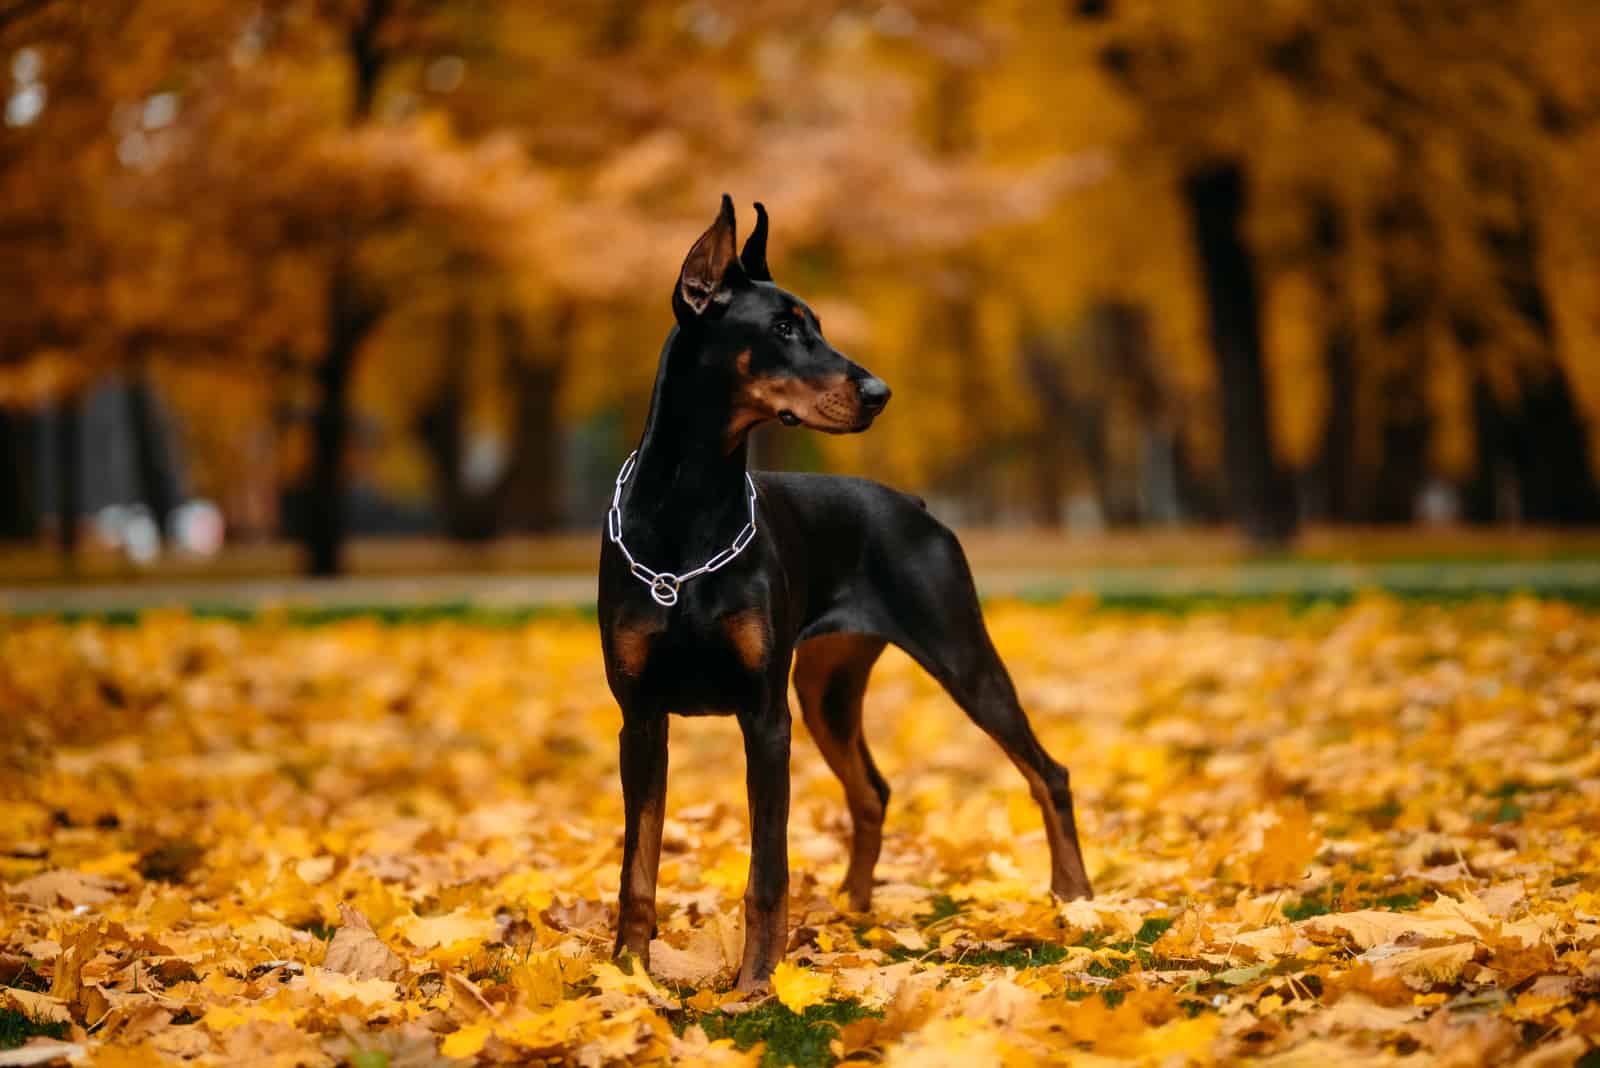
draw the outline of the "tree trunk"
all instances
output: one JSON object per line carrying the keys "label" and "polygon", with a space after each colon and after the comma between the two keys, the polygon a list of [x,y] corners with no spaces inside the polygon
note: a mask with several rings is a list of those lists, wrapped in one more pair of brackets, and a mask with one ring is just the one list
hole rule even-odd
{"label": "tree trunk", "polygon": [[1323,349],[1328,381],[1328,406],[1320,453],[1312,474],[1315,489],[1314,498],[1321,518],[1333,522],[1354,522],[1360,515],[1360,487],[1362,476],[1357,437],[1359,396],[1357,385],[1358,370],[1355,358],[1355,342],[1351,331],[1343,324],[1337,324],[1329,332]]}
{"label": "tree trunk", "polygon": [[37,532],[38,503],[37,494],[37,459],[34,435],[34,417],[28,412],[0,407],[0,539],[31,539]]}
{"label": "tree trunk", "polygon": [[[501,515],[505,525],[517,530],[543,532],[559,528],[563,517],[562,445],[559,418],[559,395],[564,375],[563,352],[551,351],[543,361],[531,357],[522,318],[508,311],[499,316],[498,327],[510,371],[516,406],[511,460],[501,492]],[[573,316],[567,311],[551,325],[551,350],[563,348]]]}
{"label": "tree trunk", "polygon": [[171,516],[178,503],[176,481],[150,382],[142,373],[128,385],[126,393],[129,417],[134,438],[135,466],[140,496],[163,535],[167,534]]}
{"label": "tree trunk", "polygon": [[76,395],[69,395],[60,400],[55,415],[57,504],[59,543],[69,568],[75,566],[79,539],[82,505],[82,398]]}
{"label": "tree trunk", "polygon": [[[1600,521],[1600,486],[1590,462],[1588,435],[1567,374],[1556,352],[1548,305],[1538,270],[1538,235],[1525,180],[1515,166],[1504,175],[1518,212],[1510,224],[1490,230],[1485,236],[1489,250],[1498,258],[1500,280],[1511,302],[1543,345],[1544,364],[1518,375],[1516,398],[1508,403],[1501,400],[1482,372],[1474,389],[1474,417],[1479,469],[1465,492],[1468,518],[1479,522],[1506,521],[1542,524],[1579,524]],[[1470,339],[1470,348],[1479,349],[1487,343],[1478,331]]]}
{"label": "tree trunk", "polygon": [[1279,468],[1273,453],[1259,321],[1259,305],[1253,263],[1240,231],[1246,193],[1244,176],[1238,164],[1229,162],[1190,173],[1184,181],[1184,192],[1198,251],[1209,308],[1210,335],[1217,363],[1224,439],[1224,460],[1233,512],[1252,542],[1262,546],[1281,545],[1291,538],[1297,525],[1292,485]]}
{"label": "tree trunk", "polygon": [[342,547],[346,534],[344,455],[349,434],[350,418],[348,391],[357,351],[377,320],[377,307],[359,295],[357,281],[349,265],[342,262],[334,267],[329,287],[326,350],[315,372],[320,396],[312,422],[312,450],[311,467],[301,509],[301,531],[309,573],[325,577],[342,573]]}
{"label": "tree trunk", "polygon": [[1600,522],[1600,492],[1589,463],[1587,435],[1562,366],[1553,363],[1534,377],[1524,376],[1514,409],[1506,410],[1486,383],[1480,383],[1475,393],[1475,418],[1477,431],[1478,471],[1465,494],[1468,518],[1476,522],[1503,521],[1563,525]]}
{"label": "tree trunk", "polygon": [[462,304],[451,310],[446,329],[446,376],[435,400],[418,423],[418,432],[433,464],[436,504],[440,527],[447,537],[464,542],[482,542],[495,536],[498,526],[497,503],[494,493],[469,488],[464,475],[467,400],[465,394],[464,369],[471,348],[472,322],[469,310]]}
{"label": "tree trunk", "polygon": [[1511,300],[1543,342],[1548,355],[1548,366],[1523,377],[1520,400],[1518,449],[1515,459],[1524,519],[1537,523],[1566,524],[1591,523],[1600,518],[1600,487],[1589,461],[1588,437],[1565,370],[1556,352],[1548,302],[1540,282],[1538,236],[1527,180],[1514,168],[1509,179],[1518,212],[1515,226],[1506,232],[1491,234],[1491,246],[1501,255],[1503,280]]}
{"label": "tree trunk", "polygon": [[1429,428],[1425,419],[1399,419],[1387,423],[1382,430],[1382,465],[1378,472],[1373,492],[1370,519],[1381,524],[1409,524],[1415,521],[1417,500],[1426,477]]}
{"label": "tree trunk", "polygon": [[1031,443],[1030,473],[1031,511],[1036,524],[1048,529],[1058,529],[1062,526],[1064,497],[1066,493],[1065,473],[1071,427],[1070,402],[1064,379],[1059,346],[1045,337],[1036,336],[1023,343],[1022,365],[1041,412],[1040,424]]}
{"label": "tree trunk", "polygon": [[1319,452],[1304,481],[1306,517],[1335,522],[1353,522],[1359,518],[1362,505],[1362,485],[1367,473],[1359,443],[1362,403],[1353,308],[1339,267],[1347,246],[1346,227],[1340,206],[1329,196],[1313,196],[1309,208],[1311,224],[1311,255],[1318,268],[1318,285],[1334,317],[1323,338],[1323,364],[1326,370],[1327,410]]}
{"label": "tree trunk", "polygon": [[1588,439],[1564,369],[1554,361],[1540,381],[1525,383],[1523,404],[1529,450],[1519,472],[1525,517],[1530,521],[1562,525],[1591,524],[1600,521],[1600,491],[1589,463]]}
{"label": "tree trunk", "polygon": [[[320,395],[312,426],[313,448],[307,491],[302,502],[301,530],[309,573],[323,578],[342,572],[342,550],[346,532],[343,461],[350,423],[348,388],[358,348],[375,324],[379,308],[360,292],[360,281],[351,262],[353,238],[345,234],[329,275],[326,349],[316,374]],[[370,120],[378,86],[388,55],[381,41],[384,23],[391,11],[391,0],[366,0],[348,31],[345,52],[350,77],[349,124],[354,129]]]}

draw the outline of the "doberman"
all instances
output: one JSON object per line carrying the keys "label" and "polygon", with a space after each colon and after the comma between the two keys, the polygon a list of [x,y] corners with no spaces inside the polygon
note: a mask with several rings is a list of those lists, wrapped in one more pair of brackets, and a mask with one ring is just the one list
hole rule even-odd
{"label": "doberman", "polygon": [[817,316],[803,301],[773,284],[766,262],[767,216],[758,202],[756,227],[738,256],[733,203],[725,194],[718,218],[689,250],[671,299],[677,322],[662,350],[647,421],[638,449],[619,475],[601,556],[597,602],[607,680],[621,709],[620,760],[625,826],[616,953],[634,952],[646,966],[653,934],[668,760],[668,715],[733,714],[743,733],[751,836],[750,872],[744,900],[745,936],[738,990],[762,989],[786,949],[791,714],[787,695],[790,662],[805,723],[844,788],[854,829],[844,891],[852,911],[868,910],[889,788],[874,764],[861,729],[862,699],[872,666],[888,642],[898,646],[933,676],[1020,769],[1042,811],[1051,855],[1051,890],[1066,899],[1092,896],[1077,837],[1067,771],[1037,741],[986,629],[968,565],[956,537],[912,497],[863,479],[825,475],[747,471],[747,438],[754,425],[773,420],[836,434],[864,431],[889,401],[889,387],[825,342]]}

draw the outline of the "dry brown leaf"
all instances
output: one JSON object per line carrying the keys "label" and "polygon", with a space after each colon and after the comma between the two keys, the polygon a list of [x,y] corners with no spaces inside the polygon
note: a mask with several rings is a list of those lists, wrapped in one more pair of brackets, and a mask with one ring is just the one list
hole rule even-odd
{"label": "dry brown leaf", "polygon": [[672,982],[686,982],[698,985],[710,981],[729,969],[730,962],[725,958],[722,942],[716,933],[703,927],[691,934],[684,948],[676,947],[661,939],[652,940],[650,954],[652,974]]}
{"label": "dry brown leaf", "polygon": [[359,910],[340,902],[341,923],[328,946],[323,966],[331,971],[338,972],[360,979],[393,979],[405,970],[405,962],[379,939],[364,915]]}
{"label": "dry brown leaf", "polygon": [[1331,914],[1313,917],[1298,924],[1299,930],[1311,936],[1326,939],[1345,938],[1362,949],[1396,942],[1409,936],[1415,938],[1451,939],[1476,937],[1477,929],[1464,919],[1448,917],[1427,917],[1412,913],[1403,913],[1369,909],[1355,912]]}
{"label": "dry brown leaf", "polygon": [[43,873],[5,887],[7,894],[13,898],[42,907],[54,906],[59,901],[73,907],[97,905],[112,900],[120,885],[113,880],[69,870],[56,870]]}
{"label": "dry brown leaf", "polygon": [[71,1023],[71,1017],[67,1002],[53,996],[21,989],[0,989],[0,1008],[7,1008],[31,1018],[59,1023]]}

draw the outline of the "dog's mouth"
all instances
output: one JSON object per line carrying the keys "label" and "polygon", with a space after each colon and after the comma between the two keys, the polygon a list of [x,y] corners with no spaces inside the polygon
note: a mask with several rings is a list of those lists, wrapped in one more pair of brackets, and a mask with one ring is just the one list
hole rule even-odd
{"label": "dog's mouth", "polygon": [[875,377],[856,382],[838,375],[832,380],[807,380],[795,378],[751,379],[746,383],[741,400],[753,408],[764,409],[764,418],[774,418],[786,427],[803,427],[832,434],[858,433],[870,427],[888,399],[888,388]]}
{"label": "dog's mouth", "polygon": [[876,413],[859,410],[847,411],[844,406],[836,403],[831,405],[825,401],[813,405],[802,415],[788,408],[779,409],[776,413],[777,420],[785,427],[803,427],[831,434],[848,434],[861,432],[869,428],[874,420]]}

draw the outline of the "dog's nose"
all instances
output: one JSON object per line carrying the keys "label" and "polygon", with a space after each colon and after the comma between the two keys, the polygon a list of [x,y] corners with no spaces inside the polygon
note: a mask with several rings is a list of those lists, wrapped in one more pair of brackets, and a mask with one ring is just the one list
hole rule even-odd
{"label": "dog's nose", "polygon": [[868,377],[859,384],[859,392],[862,408],[870,414],[876,414],[884,408],[890,399],[891,393],[890,387],[878,377]]}

